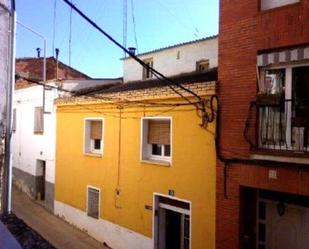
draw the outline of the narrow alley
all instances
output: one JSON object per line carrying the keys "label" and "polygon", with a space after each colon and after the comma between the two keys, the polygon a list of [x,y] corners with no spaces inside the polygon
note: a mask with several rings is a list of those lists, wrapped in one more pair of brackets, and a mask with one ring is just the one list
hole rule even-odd
{"label": "narrow alley", "polygon": [[28,225],[35,230],[39,232],[42,237],[43,237],[58,249],[89,249],[108,249],[102,244],[95,240],[85,233],[72,226],[59,218],[51,214],[45,209],[41,206],[30,199],[23,193],[15,188],[13,190],[13,198],[12,202],[13,206],[13,212]]}

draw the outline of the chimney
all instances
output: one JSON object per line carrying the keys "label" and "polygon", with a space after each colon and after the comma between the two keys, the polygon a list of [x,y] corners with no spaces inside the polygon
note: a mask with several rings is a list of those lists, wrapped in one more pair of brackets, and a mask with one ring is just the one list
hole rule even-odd
{"label": "chimney", "polygon": [[56,48],[55,51],[56,56],[56,60],[58,60],[60,50],[58,49],[60,48]]}
{"label": "chimney", "polygon": [[60,52],[59,48],[57,48],[55,49],[56,59],[56,80],[58,80],[58,66],[59,52]]}
{"label": "chimney", "polygon": [[40,56],[41,48],[36,48],[37,53],[37,57],[40,58]]}
{"label": "chimney", "polygon": [[130,56],[131,55],[135,55],[136,49],[135,47],[129,47],[128,49],[129,51]]}

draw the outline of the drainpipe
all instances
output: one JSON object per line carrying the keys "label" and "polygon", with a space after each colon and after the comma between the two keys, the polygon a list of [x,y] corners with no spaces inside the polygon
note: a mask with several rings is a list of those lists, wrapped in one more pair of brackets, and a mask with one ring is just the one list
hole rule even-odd
{"label": "drainpipe", "polygon": [[[244,164],[250,166],[261,166],[266,167],[291,168],[292,165],[294,169],[309,171],[308,165],[302,164],[300,163],[282,162],[267,160],[261,160],[246,158],[231,157],[227,157],[222,153],[220,145],[221,143],[221,109],[218,97],[216,94],[211,97],[211,106],[215,99],[217,103],[217,114],[216,127],[215,146],[217,158],[224,164],[224,195],[225,199],[228,199],[228,189],[227,185],[228,175],[228,167],[237,164]],[[219,81],[217,85],[220,85]],[[245,128],[247,130],[247,124]]]}

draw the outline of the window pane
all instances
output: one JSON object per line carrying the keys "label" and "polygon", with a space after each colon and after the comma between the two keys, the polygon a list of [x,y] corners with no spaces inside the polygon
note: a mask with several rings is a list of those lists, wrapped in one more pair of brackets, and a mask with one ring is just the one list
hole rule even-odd
{"label": "window pane", "polygon": [[101,140],[99,139],[94,139],[94,149],[96,150],[100,150],[101,148]]}
{"label": "window pane", "polygon": [[302,150],[304,148],[308,147],[308,140],[309,131],[308,133],[309,123],[309,67],[308,66],[304,67],[298,67],[293,69],[292,74],[292,94],[293,98],[292,105],[292,145],[294,145],[296,149]]}
{"label": "window pane", "polygon": [[161,156],[162,154],[162,145],[156,144],[152,144],[152,155],[156,155]]}
{"label": "window pane", "polygon": [[164,148],[164,156],[170,156],[170,145],[165,145]]}
{"label": "window pane", "polygon": [[277,69],[273,70],[268,70],[265,72],[264,85],[265,90],[264,88],[265,93],[270,94],[284,94],[285,78],[285,69]]}

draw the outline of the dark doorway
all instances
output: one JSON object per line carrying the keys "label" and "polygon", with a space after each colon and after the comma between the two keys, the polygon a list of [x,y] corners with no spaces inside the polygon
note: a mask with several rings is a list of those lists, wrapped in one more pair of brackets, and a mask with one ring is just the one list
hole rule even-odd
{"label": "dark doorway", "polygon": [[154,239],[154,249],[190,249],[191,231],[191,214],[190,210],[191,208],[189,202],[177,200],[172,198],[160,196],[156,196],[155,200],[154,225],[155,230]]}
{"label": "dark doorway", "polygon": [[45,199],[45,189],[46,171],[46,162],[42,160],[37,160],[37,166],[36,187],[36,199],[40,201],[44,201]]}
{"label": "dark doorway", "polygon": [[165,249],[181,249],[181,214],[170,210],[166,210],[166,245]]}

